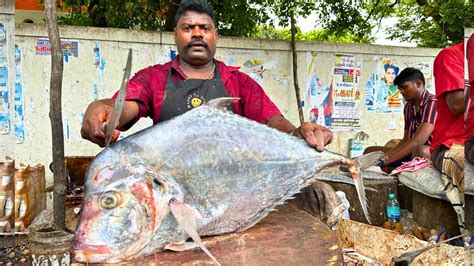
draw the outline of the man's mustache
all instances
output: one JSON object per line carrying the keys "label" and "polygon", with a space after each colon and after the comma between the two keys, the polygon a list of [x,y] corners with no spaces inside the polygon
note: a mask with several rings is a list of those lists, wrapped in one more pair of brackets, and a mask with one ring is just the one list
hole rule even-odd
{"label": "man's mustache", "polygon": [[186,49],[184,50],[187,50],[193,46],[194,46],[198,45],[203,47],[207,50],[209,50],[209,46],[204,42],[202,40],[196,39],[198,40],[193,40],[187,44],[184,48]]}

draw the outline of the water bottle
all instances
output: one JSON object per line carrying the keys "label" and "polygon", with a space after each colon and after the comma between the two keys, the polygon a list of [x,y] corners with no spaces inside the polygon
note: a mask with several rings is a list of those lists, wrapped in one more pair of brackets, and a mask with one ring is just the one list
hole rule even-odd
{"label": "water bottle", "polygon": [[392,230],[397,232],[401,234],[403,233],[403,228],[400,222],[401,215],[399,203],[395,197],[395,194],[391,193],[390,195],[389,193],[389,199],[387,203],[386,213],[387,217],[387,221],[384,222],[383,227],[386,229]]}
{"label": "water bottle", "polygon": [[394,224],[399,222],[401,217],[400,206],[396,198],[395,199],[395,194],[391,193],[389,195],[389,199],[387,203],[387,208],[386,210],[387,214],[387,218],[389,222]]}

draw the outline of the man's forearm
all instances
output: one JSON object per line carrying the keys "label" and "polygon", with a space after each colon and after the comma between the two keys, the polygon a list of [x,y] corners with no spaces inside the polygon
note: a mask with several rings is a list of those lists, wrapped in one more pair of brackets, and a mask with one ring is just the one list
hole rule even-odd
{"label": "man's forearm", "polygon": [[412,139],[407,141],[402,145],[398,146],[397,147],[396,151],[395,149],[388,155],[387,155],[385,163],[387,165],[393,163],[406,157],[411,155],[414,148],[419,145],[426,143],[420,140]]}
{"label": "man's forearm", "polygon": [[282,116],[274,116],[268,120],[267,125],[276,129],[281,130],[279,131],[290,133],[296,129],[296,127],[288,120]]}

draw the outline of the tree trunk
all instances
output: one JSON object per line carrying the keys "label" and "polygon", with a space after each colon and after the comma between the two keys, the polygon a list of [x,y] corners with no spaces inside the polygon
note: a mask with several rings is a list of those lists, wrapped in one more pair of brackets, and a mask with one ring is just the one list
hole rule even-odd
{"label": "tree trunk", "polygon": [[65,231],[65,200],[67,184],[66,183],[66,175],[64,157],[64,143],[61,104],[62,77],[63,73],[63,57],[58,28],[56,13],[56,0],[45,0],[46,20],[51,49],[51,58],[50,99],[50,110],[49,115],[51,123],[52,135],[53,174],[54,180],[54,196],[53,200],[54,216],[54,227],[58,230]]}
{"label": "tree trunk", "polygon": [[165,31],[173,31],[174,25],[174,18],[176,14],[178,4],[179,6],[181,2],[181,0],[174,0],[176,1],[171,1],[171,2],[168,7],[169,7],[168,11],[167,12],[165,22],[163,28],[160,30]]}
{"label": "tree trunk", "polygon": [[300,124],[304,124],[304,116],[302,108],[302,104],[300,94],[300,89],[298,83],[298,76],[297,57],[296,46],[295,33],[296,29],[295,28],[295,24],[294,11],[291,11],[291,45],[293,61],[293,74],[294,84],[299,116]]}

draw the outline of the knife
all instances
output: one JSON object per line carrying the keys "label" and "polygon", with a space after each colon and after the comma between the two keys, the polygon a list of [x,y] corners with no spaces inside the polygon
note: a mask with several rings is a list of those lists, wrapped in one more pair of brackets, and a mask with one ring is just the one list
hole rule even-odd
{"label": "knife", "polygon": [[114,106],[114,110],[112,115],[110,119],[107,123],[103,128],[105,132],[105,147],[109,147],[111,139],[119,121],[123,108],[127,91],[128,86],[128,82],[130,78],[131,73],[132,57],[132,49],[129,49],[127,61],[126,66],[124,70],[124,74],[120,88]]}

